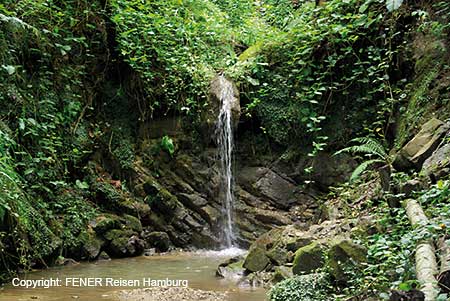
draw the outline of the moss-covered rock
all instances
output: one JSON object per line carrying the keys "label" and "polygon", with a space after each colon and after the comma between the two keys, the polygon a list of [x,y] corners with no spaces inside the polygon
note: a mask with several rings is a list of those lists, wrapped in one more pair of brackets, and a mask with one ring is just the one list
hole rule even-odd
{"label": "moss-covered rock", "polygon": [[106,214],[98,216],[95,220],[94,220],[89,223],[97,234],[103,234],[108,231],[112,229],[117,229],[121,228],[121,224],[120,219],[118,216],[111,214]]}
{"label": "moss-covered rock", "polygon": [[271,260],[273,262],[277,265],[284,265],[288,260],[288,250],[285,248],[281,246],[276,246],[268,251],[267,254],[267,255]]}
{"label": "moss-covered rock", "polygon": [[105,248],[107,253],[112,257],[119,257],[137,256],[142,254],[145,248],[145,242],[136,235],[134,233],[132,230],[124,230],[114,229],[109,231],[105,234],[105,238],[110,242]]}
{"label": "moss-covered rock", "polygon": [[148,248],[154,248],[159,252],[167,252],[171,246],[171,242],[169,236],[166,232],[160,232],[154,231],[156,232],[145,232],[141,235],[145,241],[147,249]]}
{"label": "moss-covered rock", "polygon": [[234,257],[223,263],[219,265],[218,269],[216,271],[216,275],[217,277],[226,278],[233,278],[238,275],[243,275],[244,271],[244,266],[243,268],[244,261],[241,256],[237,256],[239,257]]}
{"label": "moss-covered rock", "polygon": [[266,250],[263,246],[259,245],[255,245],[250,249],[248,254],[243,264],[243,267],[247,270],[251,272],[257,272],[262,271],[269,265],[270,261],[266,254]]}
{"label": "moss-covered rock", "polygon": [[360,266],[360,264],[367,261],[367,250],[363,246],[356,244],[349,239],[341,239],[330,242],[330,248],[328,254],[328,265],[330,269],[330,274],[339,282],[347,282],[350,276],[345,272],[348,270],[356,271]]}
{"label": "moss-covered rock", "polygon": [[96,235],[96,233],[91,229],[89,229],[89,230],[83,233],[82,241],[83,239],[82,251],[83,255],[82,258],[85,258],[89,260],[93,260],[97,258],[100,253],[101,249],[105,243],[105,241]]}
{"label": "moss-covered rock", "polygon": [[139,219],[133,216],[125,214],[125,215],[122,216],[122,220],[123,220],[126,227],[131,229],[134,231],[138,232],[138,233],[142,231],[142,227],[141,223]]}
{"label": "moss-covered rock", "polygon": [[295,275],[309,273],[315,270],[324,266],[325,265],[324,246],[317,242],[313,242],[308,245],[303,247],[302,247],[295,252],[293,267],[293,272]]}
{"label": "moss-covered rock", "polygon": [[397,154],[393,163],[395,168],[399,170],[405,170],[412,167],[421,167],[422,163],[429,157],[438,146],[443,135],[444,135],[450,126],[435,118],[432,118],[422,126],[418,134],[402,148]]}

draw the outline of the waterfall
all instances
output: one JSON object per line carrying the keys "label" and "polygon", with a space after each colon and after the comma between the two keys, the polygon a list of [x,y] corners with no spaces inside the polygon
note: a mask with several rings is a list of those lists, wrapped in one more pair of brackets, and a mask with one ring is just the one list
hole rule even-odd
{"label": "waterfall", "polygon": [[216,135],[219,152],[221,179],[221,187],[222,209],[224,214],[223,229],[223,238],[225,246],[229,248],[233,246],[236,239],[233,227],[233,205],[234,201],[233,188],[232,161],[233,143],[233,131],[232,108],[232,104],[235,99],[233,88],[233,84],[221,75],[218,79],[220,88],[219,95],[221,106],[216,126]]}

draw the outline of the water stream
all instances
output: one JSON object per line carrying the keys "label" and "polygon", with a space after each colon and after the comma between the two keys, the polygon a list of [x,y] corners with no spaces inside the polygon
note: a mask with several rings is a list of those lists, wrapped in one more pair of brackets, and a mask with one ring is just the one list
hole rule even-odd
{"label": "water stream", "polygon": [[[33,272],[20,276],[21,279],[49,279],[50,277],[62,279],[73,277],[99,277],[103,278],[110,277],[117,279],[141,279],[145,278],[160,279],[185,279],[189,281],[189,288],[219,291],[229,291],[229,301],[265,301],[265,290],[261,288],[240,287],[232,280],[218,279],[215,275],[216,266],[227,258],[234,255],[224,251],[200,251],[191,253],[185,252],[173,253],[166,255],[145,257],[145,256],[92,263],[83,263],[72,266],[50,268],[46,270]],[[116,300],[114,292],[123,289],[131,289],[135,287],[74,287],[70,286],[54,287],[48,289],[42,288],[30,289],[14,287],[10,284],[0,290],[0,301],[23,300],[30,300],[34,299],[47,301],[72,300],[76,298],[80,300]]]}
{"label": "water stream", "polygon": [[233,88],[233,84],[222,75],[218,77],[220,89],[220,96],[221,106],[216,127],[216,134],[219,151],[219,155],[221,171],[221,196],[222,200],[224,217],[223,236],[225,247],[229,248],[234,246],[236,239],[233,227],[233,205],[234,201],[233,190],[232,160],[233,146],[232,103],[235,99]]}

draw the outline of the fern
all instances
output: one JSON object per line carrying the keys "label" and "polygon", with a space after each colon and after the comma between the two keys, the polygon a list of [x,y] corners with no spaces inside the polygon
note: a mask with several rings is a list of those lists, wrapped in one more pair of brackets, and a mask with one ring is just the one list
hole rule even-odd
{"label": "fern", "polygon": [[342,153],[361,154],[369,158],[369,159],[361,163],[353,172],[350,178],[350,183],[358,178],[371,166],[377,163],[389,164],[389,157],[382,144],[376,140],[372,138],[364,137],[360,137],[351,140],[350,142],[354,144],[358,143],[357,145],[353,145],[342,149],[336,152],[335,152],[334,156]]}
{"label": "fern", "polygon": [[379,158],[386,158],[387,154],[383,147],[379,142],[374,139],[365,137],[361,137],[363,138],[356,138],[351,140],[350,142],[355,143],[360,143],[359,145],[355,145],[353,146],[347,147],[335,153],[335,155],[337,155],[343,153],[358,153],[368,155],[373,155],[378,157]]}
{"label": "fern", "polygon": [[369,160],[365,161],[358,166],[352,173],[350,178],[350,182],[352,182],[359,178],[361,175],[363,173],[372,165],[376,163],[384,163],[384,160],[378,159],[371,159],[373,160]]}

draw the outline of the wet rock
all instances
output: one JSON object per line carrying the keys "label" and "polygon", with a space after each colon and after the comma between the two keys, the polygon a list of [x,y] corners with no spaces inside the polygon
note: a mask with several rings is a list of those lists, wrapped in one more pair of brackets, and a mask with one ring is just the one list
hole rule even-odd
{"label": "wet rock", "polygon": [[221,98],[222,90],[228,84],[232,85],[233,96],[231,102],[232,121],[234,128],[237,128],[240,116],[241,111],[239,97],[239,91],[234,83],[233,83],[221,76],[216,76],[211,82],[210,86],[209,95],[209,107],[207,107],[203,116],[204,123],[207,127],[206,131],[209,136],[214,132],[215,125],[222,103]]}
{"label": "wet rock", "polygon": [[396,155],[393,164],[397,170],[406,170],[412,168],[420,168],[422,164],[433,152],[439,144],[442,137],[449,130],[449,125],[435,118],[433,118],[422,126],[418,134],[403,147]]}
{"label": "wet rock", "polygon": [[340,239],[330,242],[330,248],[328,254],[330,273],[338,282],[344,283],[348,281],[348,275],[344,272],[350,267],[357,268],[362,263],[367,261],[367,250],[362,246],[354,243],[349,239]]}
{"label": "wet rock", "polygon": [[103,250],[99,255],[97,259],[99,261],[107,261],[111,260],[110,256],[105,252]]}
{"label": "wet rock", "polygon": [[249,251],[249,252],[244,261],[243,266],[245,269],[251,272],[257,272],[262,271],[269,265],[270,261],[268,257],[266,255],[266,251],[264,247],[260,245],[254,245]]}
{"label": "wet rock", "polygon": [[431,178],[433,182],[435,182],[446,175],[450,174],[450,142],[441,146],[424,162],[421,173]]}
{"label": "wet rock", "polygon": [[130,230],[121,230],[113,229],[106,233],[105,238],[110,241],[106,248],[106,252],[113,257],[122,257],[137,256],[142,254],[145,248],[145,242],[136,235]]}
{"label": "wet rock", "polygon": [[197,194],[193,194],[181,193],[177,195],[180,201],[184,204],[191,208],[202,207],[208,204],[208,201],[203,197]]}
{"label": "wet rock", "polygon": [[68,266],[77,265],[80,263],[71,258],[66,258],[59,256],[61,257],[58,257],[55,263],[55,265],[60,266]]}
{"label": "wet rock", "polygon": [[147,249],[148,248],[154,248],[159,252],[167,252],[171,246],[171,242],[169,236],[166,232],[149,232],[145,231],[142,233],[142,237],[145,241]]}
{"label": "wet rock", "polygon": [[323,267],[325,264],[324,246],[317,242],[313,242],[308,245],[301,248],[296,251],[293,264],[293,273],[297,275],[302,274],[310,273],[319,268]]}
{"label": "wet rock", "polygon": [[82,252],[83,252],[85,257],[89,260],[93,260],[97,258],[105,242],[101,239],[95,235],[95,232],[91,230],[86,233],[85,243],[83,244],[82,248]]}
{"label": "wet rock", "polygon": [[244,273],[244,268],[243,266],[244,260],[243,256],[236,256],[219,265],[218,269],[216,271],[216,275],[217,277],[229,279],[241,277]]}
{"label": "wet rock", "polygon": [[155,248],[151,248],[149,249],[144,249],[144,256],[152,256],[156,254],[156,250]]}

